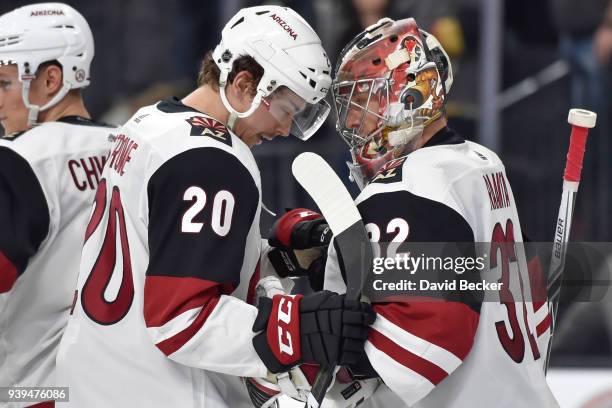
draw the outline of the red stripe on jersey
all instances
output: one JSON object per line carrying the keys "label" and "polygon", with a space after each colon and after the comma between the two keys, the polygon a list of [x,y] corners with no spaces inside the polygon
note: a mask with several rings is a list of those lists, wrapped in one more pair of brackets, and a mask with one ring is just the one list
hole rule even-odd
{"label": "red stripe on jersey", "polygon": [[158,348],[167,355],[172,354],[192,338],[202,326],[217,304],[221,295],[230,293],[234,290],[233,286],[196,278],[188,277],[147,276],[145,281],[144,298],[144,316],[147,327],[160,327],[186,311],[202,307],[201,311],[191,325],[175,335],[157,344]]}
{"label": "red stripe on jersey", "polygon": [[528,273],[530,282],[531,294],[531,299],[533,304],[534,312],[538,311],[547,301],[547,285],[539,257],[536,256],[528,261]]}
{"label": "red stripe on jersey", "polygon": [[462,360],[466,357],[472,347],[480,315],[464,303],[432,300],[420,302],[399,302],[374,304],[373,309],[403,330],[447,350]]}
{"label": "red stripe on jersey", "polygon": [[104,215],[106,207],[106,180],[102,179],[100,182],[96,191],[94,202],[95,207],[90,220],[87,226],[85,234],[84,242],[86,242],[99,225]]}
{"label": "red stripe on jersey", "polygon": [[370,332],[368,339],[373,346],[390,357],[397,362],[422,376],[434,385],[438,384],[449,375],[443,369],[429,361],[406,350],[373,328]]}
{"label": "red stripe on jersey", "polygon": [[538,337],[540,336],[548,330],[551,325],[552,321],[551,319],[551,315],[550,313],[546,315],[546,316],[536,327],[536,332]]}
{"label": "red stripe on jersey", "polygon": [[18,277],[17,270],[16,266],[8,259],[2,251],[0,251],[0,293],[5,293],[11,290]]}
{"label": "red stripe on jersey", "polygon": [[247,294],[246,300],[248,304],[254,305],[255,303],[256,291],[256,287],[260,279],[260,262],[258,261],[254,272],[250,279]]}

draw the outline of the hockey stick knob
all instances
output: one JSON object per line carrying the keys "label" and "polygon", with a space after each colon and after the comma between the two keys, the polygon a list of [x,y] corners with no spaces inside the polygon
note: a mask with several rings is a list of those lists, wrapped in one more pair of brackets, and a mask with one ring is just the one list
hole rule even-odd
{"label": "hockey stick knob", "polygon": [[596,124],[597,114],[591,111],[580,109],[570,109],[568,116],[568,123],[574,126],[577,126],[585,128],[593,128]]}
{"label": "hockey stick knob", "polygon": [[586,145],[586,141],[588,134],[588,129],[595,127],[597,117],[596,113],[590,111],[579,109],[570,109],[568,116],[568,121],[572,126],[569,149],[567,154],[566,165],[564,175],[564,180],[568,182],[578,183],[580,179]]}

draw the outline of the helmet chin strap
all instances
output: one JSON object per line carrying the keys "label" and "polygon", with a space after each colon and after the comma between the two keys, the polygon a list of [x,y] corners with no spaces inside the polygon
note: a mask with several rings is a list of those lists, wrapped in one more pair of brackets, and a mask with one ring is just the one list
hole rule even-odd
{"label": "helmet chin strap", "polygon": [[27,124],[28,128],[38,125],[38,119],[39,113],[48,109],[55,105],[64,98],[71,89],[69,85],[65,81],[62,87],[53,98],[42,107],[30,103],[29,96],[30,87],[32,78],[23,79],[22,84],[22,97],[24,104],[28,110],[28,115]]}
{"label": "helmet chin strap", "polygon": [[258,91],[253,100],[250,107],[247,111],[243,112],[239,112],[234,109],[231,105],[227,98],[225,91],[225,86],[227,82],[227,72],[221,72],[219,83],[219,89],[222,102],[225,107],[229,112],[229,117],[226,125],[229,129],[233,131],[235,123],[238,118],[244,118],[250,116],[259,106],[263,97],[263,91]]}

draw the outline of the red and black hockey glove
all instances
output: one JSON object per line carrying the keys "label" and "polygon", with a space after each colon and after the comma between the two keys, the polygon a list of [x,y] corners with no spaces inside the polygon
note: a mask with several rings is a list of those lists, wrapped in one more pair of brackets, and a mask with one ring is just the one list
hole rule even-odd
{"label": "red and black hockey glove", "polygon": [[268,241],[271,246],[276,247],[281,247],[293,249],[306,249],[328,245],[332,237],[332,233],[328,225],[322,215],[309,209],[301,208],[296,208],[287,212],[278,219],[272,227]]}
{"label": "red and black hockey glove", "polygon": [[292,277],[307,276],[313,290],[317,291],[323,289],[323,284],[327,247],[332,237],[332,233],[328,225],[319,213],[303,208],[298,208],[287,212],[274,223],[268,241],[271,246],[276,247],[267,254],[269,259],[279,277]]}
{"label": "red and black hockey glove", "polygon": [[272,298],[261,298],[258,305],[259,311],[252,330],[259,333],[252,339],[256,351],[270,372],[275,373],[283,372],[300,363],[309,363],[330,366],[355,364],[358,358],[363,355],[364,344],[376,315],[369,304],[346,300],[344,296],[328,291],[324,291],[306,296],[289,296],[277,295]]}

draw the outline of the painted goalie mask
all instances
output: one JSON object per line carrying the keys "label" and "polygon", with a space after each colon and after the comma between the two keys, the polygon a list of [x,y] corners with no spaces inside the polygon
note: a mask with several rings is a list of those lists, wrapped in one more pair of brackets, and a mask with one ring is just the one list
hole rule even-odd
{"label": "painted goalie mask", "polygon": [[383,165],[390,160],[404,156],[414,150],[414,144],[423,133],[423,129],[442,115],[446,96],[453,82],[452,70],[448,56],[436,38],[419,28],[413,18],[395,21],[386,18],[369,27],[344,48],[335,71],[333,87],[334,104],[337,111],[337,130],[350,149],[353,163],[348,163],[352,178],[362,189]]}

